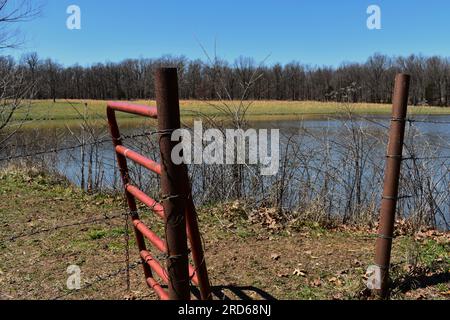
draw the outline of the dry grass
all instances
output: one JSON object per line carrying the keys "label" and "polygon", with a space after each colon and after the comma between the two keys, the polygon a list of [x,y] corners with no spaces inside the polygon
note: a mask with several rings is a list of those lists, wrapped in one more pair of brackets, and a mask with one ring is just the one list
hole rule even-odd
{"label": "dry grass", "polygon": [[[141,267],[131,270],[131,292],[126,291],[125,272],[98,282],[98,275],[103,277],[124,267],[124,242],[123,221],[119,219],[63,228],[21,237],[11,241],[12,236],[35,230],[52,229],[56,226],[98,218],[123,210],[122,196],[88,195],[63,181],[36,170],[14,170],[0,173],[0,299],[46,299],[60,297],[67,299],[155,299],[154,295],[145,287]],[[325,230],[316,224],[305,224],[294,229],[278,229],[271,232],[255,221],[251,223],[245,218],[245,212],[236,216],[233,206],[223,205],[199,209],[200,225],[204,235],[207,263],[212,283],[231,298],[260,299],[360,299],[364,283],[364,271],[373,259],[374,236],[367,231],[354,229]],[[396,278],[406,286],[393,297],[399,299],[447,299],[450,289],[448,282],[450,259],[448,254],[449,242],[425,237],[420,241],[402,235],[395,240],[393,255]],[[66,290],[67,267],[72,264],[80,265],[82,272],[82,286],[93,285],[79,291]],[[155,231],[161,234],[163,225],[150,213],[141,211],[144,220],[150,223]],[[138,254],[133,241],[131,241],[131,261],[136,261]],[[409,272],[412,266],[417,272],[417,265],[425,270],[417,276]],[[423,285],[434,278],[442,280]]]}

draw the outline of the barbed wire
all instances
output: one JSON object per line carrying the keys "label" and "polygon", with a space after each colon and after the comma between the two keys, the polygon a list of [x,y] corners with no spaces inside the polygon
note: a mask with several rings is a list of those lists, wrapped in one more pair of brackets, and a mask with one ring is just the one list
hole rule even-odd
{"label": "barbed wire", "polygon": [[107,281],[113,279],[126,272],[133,269],[142,264],[142,260],[138,260],[130,264],[126,267],[124,267],[112,272],[105,275],[99,275],[95,276],[95,279],[88,282],[83,286],[80,289],[74,290],[52,298],[49,300],[58,300],[74,294],[79,293],[84,290],[88,289],[101,282]]}
{"label": "barbed wire", "polygon": [[402,161],[413,160],[443,160],[450,159],[450,155],[448,156],[442,156],[426,157],[422,157],[410,156],[404,157],[401,159]]}
{"label": "barbed wire", "polygon": [[[102,144],[107,143],[107,142],[112,143],[114,139],[107,138],[109,139],[104,139],[91,142],[81,143],[71,146],[50,149],[41,151],[37,151],[32,153],[16,155],[2,158],[0,158],[0,162],[9,161],[17,159],[25,158],[42,155],[77,149],[83,147]],[[148,132],[130,135],[123,135],[118,139],[132,139],[142,137],[146,137],[158,134],[161,132],[159,131],[150,131]]]}
{"label": "barbed wire", "polygon": [[118,218],[123,217],[124,213],[120,213],[122,214],[117,214],[110,216],[104,213],[104,217],[91,219],[79,222],[67,224],[64,224],[52,227],[34,230],[28,232],[24,232],[2,240],[0,242],[13,242],[18,239],[45,233],[53,232],[61,229],[85,225],[95,223],[118,219]]}
{"label": "barbed wire", "polygon": [[444,121],[428,120],[423,120],[408,118],[405,120],[410,123],[423,123],[440,124],[450,124],[450,121]]}

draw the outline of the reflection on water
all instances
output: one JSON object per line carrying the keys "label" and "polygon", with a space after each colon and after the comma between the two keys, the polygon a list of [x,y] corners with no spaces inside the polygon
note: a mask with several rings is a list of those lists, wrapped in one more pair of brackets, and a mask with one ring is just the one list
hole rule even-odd
{"label": "reflection on water", "polygon": [[[379,201],[382,183],[385,150],[387,139],[387,129],[391,120],[386,116],[366,116],[353,119],[326,117],[301,121],[259,121],[249,124],[252,128],[280,129],[281,137],[280,151],[286,161],[282,164],[279,176],[260,180],[257,188],[261,188],[261,197],[267,197],[266,190],[279,185],[282,178],[289,174],[290,179],[282,195],[278,195],[276,202],[286,207],[299,207],[306,196],[311,201],[320,196],[321,200],[329,201],[328,210],[344,211],[356,210],[349,202],[358,203],[357,210],[362,210],[364,202]],[[51,148],[59,149],[82,145],[84,141],[99,141],[86,146],[27,158],[29,162],[42,163],[55,169],[74,183],[85,188],[116,189],[121,187],[112,146],[106,126],[93,132],[69,131],[63,128],[55,128],[47,130],[27,130],[16,136],[10,147],[2,149],[2,158],[24,154],[31,154]],[[437,215],[437,220],[450,219],[449,177],[450,155],[450,116],[417,116],[413,119],[424,121],[407,123],[405,156],[414,155],[418,158],[426,158],[419,165],[424,170],[417,173],[410,163],[404,163],[404,174],[412,175],[404,178],[405,192],[414,193],[422,188],[413,185],[428,178],[429,192],[439,195],[441,203],[418,204],[412,197],[423,198],[425,194],[411,194],[403,195],[414,200],[405,201],[401,209],[406,212],[419,206],[442,210]],[[224,168],[205,168],[205,166],[190,166],[190,172],[192,176],[194,192],[203,196],[202,201],[206,202],[217,198],[224,197],[223,192],[228,189],[226,185],[219,188],[220,183],[225,184],[231,171]],[[159,158],[156,140],[154,135],[126,141],[127,146],[134,148],[155,160]],[[140,168],[131,166],[133,179],[149,192],[157,193],[158,179]],[[252,184],[256,180],[249,175],[240,192],[254,196],[259,193]],[[128,135],[142,132],[142,128],[127,127],[121,134]],[[283,165],[292,167],[288,170],[283,170]],[[155,130],[149,127],[144,130]],[[430,173],[435,176],[428,177]]]}

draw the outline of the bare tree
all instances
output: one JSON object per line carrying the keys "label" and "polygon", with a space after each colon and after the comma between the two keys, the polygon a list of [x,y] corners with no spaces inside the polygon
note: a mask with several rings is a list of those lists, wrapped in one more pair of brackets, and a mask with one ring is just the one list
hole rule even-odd
{"label": "bare tree", "polygon": [[[23,106],[23,99],[31,98],[34,86],[34,81],[27,81],[24,70],[17,67],[12,59],[7,57],[2,57],[0,63],[0,145],[2,145],[19,129],[17,128],[10,130],[5,130],[12,119],[14,114]],[[0,0],[0,49],[15,48],[19,46],[22,42],[20,35],[19,29],[12,28],[19,23],[31,20],[39,14],[41,7],[36,5],[36,1],[22,1]]]}
{"label": "bare tree", "polygon": [[20,69],[16,68],[14,61],[10,58],[0,57],[0,145],[3,145],[6,141],[17,129],[4,133],[3,132],[12,119],[14,114],[19,108],[23,106],[22,100],[30,95],[32,88],[26,81],[24,77],[24,74]]}
{"label": "bare tree", "polygon": [[[77,65],[65,67],[50,59],[40,60],[34,52],[21,58],[18,67],[27,73],[26,78],[36,82],[36,97],[40,99],[135,99],[155,99],[153,72],[157,66],[166,65],[177,67],[179,71],[180,99],[218,100],[254,100],[333,101],[349,103],[390,103],[392,83],[396,73],[406,72],[412,75],[410,105],[429,105],[450,106],[450,59],[440,56],[426,57],[413,55],[406,57],[390,57],[378,54],[373,55],[364,63],[346,63],[336,68],[324,66],[312,66],[295,61],[283,65],[278,63],[268,66],[255,63],[253,59],[246,57],[240,57],[232,64],[217,57],[205,62],[198,60],[189,60],[182,56],[166,56],[156,59],[129,59],[119,62],[98,63],[87,67]],[[251,78],[257,74],[258,82]],[[351,93],[345,88],[353,87]]]}
{"label": "bare tree", "polygon": [[4,0],[0,0],[0,49],[12,48],[16,48],[24,43],[19,29],[14,27],[19,23],[29,21],[35,18],[40,14],[42,7],[37,1],[25,0],[18,1]]}

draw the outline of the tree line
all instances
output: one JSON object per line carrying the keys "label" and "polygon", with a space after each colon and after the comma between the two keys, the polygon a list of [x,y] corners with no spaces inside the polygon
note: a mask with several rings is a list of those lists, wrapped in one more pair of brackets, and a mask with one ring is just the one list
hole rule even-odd
{"label": "tree line", "polygon": [[283,65],[278,63],[269,66],[257,63],[253,58],[239,57],[232,63],[218,59],[207,62],[179,57],[166,56],[158,59],[127,59],[120,62],[97,63],[86,67],[78,65],[64,66],[51,59],[40,59],[36,53],[28,53],[17,61],[9,56],[0,56],[0,73],[20,72],[27,81],[35,84],[33,92],[35,99],[116,99],[120,100],[153,99],[155,95],[153,81],[155,67],[163,66],[176,66],[179,72],[180,99],[208,99],[297,100],[384,103],[390,103],[395,73],[406,72],[412,75],[410,95],[410,103],[416,105],[425,105],[450,106],[450,58],[437,56],[429,57],[414,55],[406,57],[391,57],[380,54],[374,54],[362,63],[343,63],[339,67],[313,66],[294,61]]}

